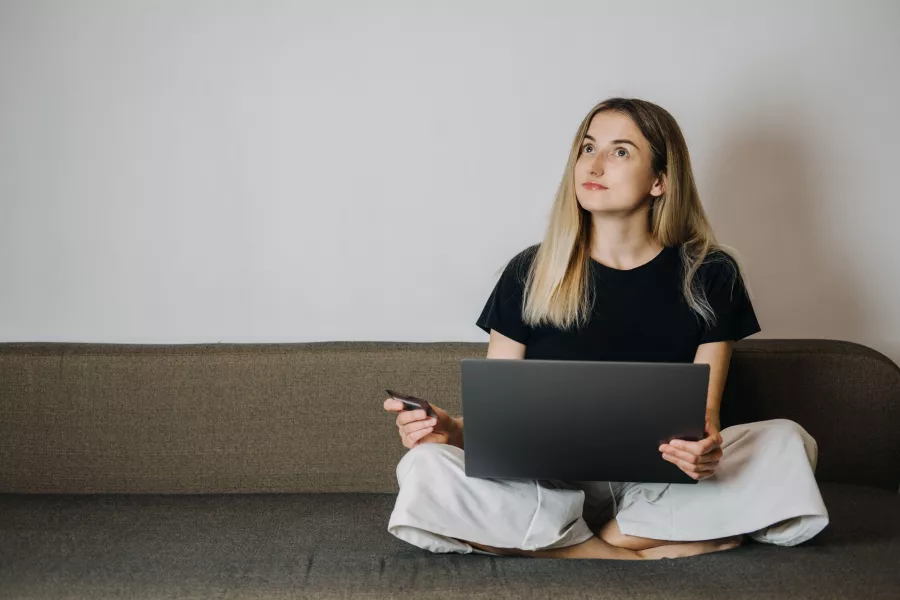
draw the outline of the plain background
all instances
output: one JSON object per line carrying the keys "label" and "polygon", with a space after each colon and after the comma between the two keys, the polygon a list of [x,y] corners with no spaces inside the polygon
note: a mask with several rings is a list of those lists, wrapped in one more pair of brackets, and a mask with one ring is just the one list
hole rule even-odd
{"label": "plain background", "polygon": [[897,192],[900,86],[900,3],[893,1],[727,1],[380,2],[0,0],[0,340],[148,343],[333,341],[340,340],[487,341],[474,323],[506,260],[541,238],[576,128],[592,105],[614,94],[656,101],[676,117],[687,139],[702,200],[720,241],[740,249],[764,338],[838,338],[866,344],[900,362],[900,199]]}

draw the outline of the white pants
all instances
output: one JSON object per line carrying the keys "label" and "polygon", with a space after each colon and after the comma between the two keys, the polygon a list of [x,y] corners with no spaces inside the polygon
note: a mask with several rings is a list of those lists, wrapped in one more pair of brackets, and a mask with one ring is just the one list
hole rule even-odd
{"label": "white pants", "polygon": [[509,480],[466,477],[464,470],[464,450],[445,444],[423,443],[408,451],[396,468],[400,489],[387,529],[394,536],[428,551],[489,554],[461,540],[497,547],[536,550],[563,547],[586,541],[610,519],[615,518],[622,534],[671,541],[697,541],[746,534],[756,541],[792,547],[812,538],[828,525],[828,514],[814,477],[818,451],[816,442],[800,425],[790,420],[778,419],[730,426],[721,431],[723,456],[713,476],[693,484],[542,480]]}

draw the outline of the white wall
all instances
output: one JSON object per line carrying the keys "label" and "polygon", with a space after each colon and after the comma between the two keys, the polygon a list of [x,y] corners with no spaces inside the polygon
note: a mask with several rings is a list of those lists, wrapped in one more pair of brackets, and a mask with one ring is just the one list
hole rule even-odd
{"label": "white wall", "polygon": [[2,0],[0,10],[0,340],[152,343],[317,341],[322,340],[487,341],[474,324],[504,262],[523,247],[539,241],[576,127],[591,106],[612,94],[646,98],[672,111],[686,134],[702,198],[720,240],[742,250],[764,337],[844,338],[874,347],[900,363],[900,240],[898,76],[900,3],[894,1],[636,2],[454,2],[435,9],[418,2],[162,2]]}

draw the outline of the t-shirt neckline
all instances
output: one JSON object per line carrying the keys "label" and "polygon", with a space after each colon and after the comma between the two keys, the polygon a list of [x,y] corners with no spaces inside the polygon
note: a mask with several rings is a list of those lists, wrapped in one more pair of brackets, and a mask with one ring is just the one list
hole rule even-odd
{"label": "t-shirt neckline", "polygon": [[591,256],[590,259],[593,266],[601,272],[611,274],[615,276],[627,276],[641,273],[651,268],[655,265],[661,263],[673,248],[665,245],[662,250],[655,256],[647,262],[630,269],[617,269],[606,265],[600,262]]}

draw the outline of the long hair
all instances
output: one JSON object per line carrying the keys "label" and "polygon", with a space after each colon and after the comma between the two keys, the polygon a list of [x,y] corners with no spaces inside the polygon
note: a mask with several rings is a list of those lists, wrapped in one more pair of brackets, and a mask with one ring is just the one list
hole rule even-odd
{"label": "long hair", "polygon": [[545,324],[562,329],[584,325],[589,321],[593,306],[590,281],[592,226],[591,213],[580,206],[575,192],[574,167],[593,116],[602,111],[617,111],[630,117],[649,142],[652,155],[651,165],[654,175],[666,175],[665,193],[654,199],[650,208],[648,227],[654,239],[664,247],[680,246],[683,269],[682,292],[689,307],[711,327],[717,318],[695,273],[704,262],[720,261],[732,266],[735,279],[742,268],[735,249],[718,243],[701,204],[692,171],[688,150],[682,132],[672,115],[658,105],[640,99],[610,98],[593,107],[582,121],[575,136],[551,212],[543,241],[528,248],[525,252],[536,252],[524,279],[523,322],[533,327]]}

